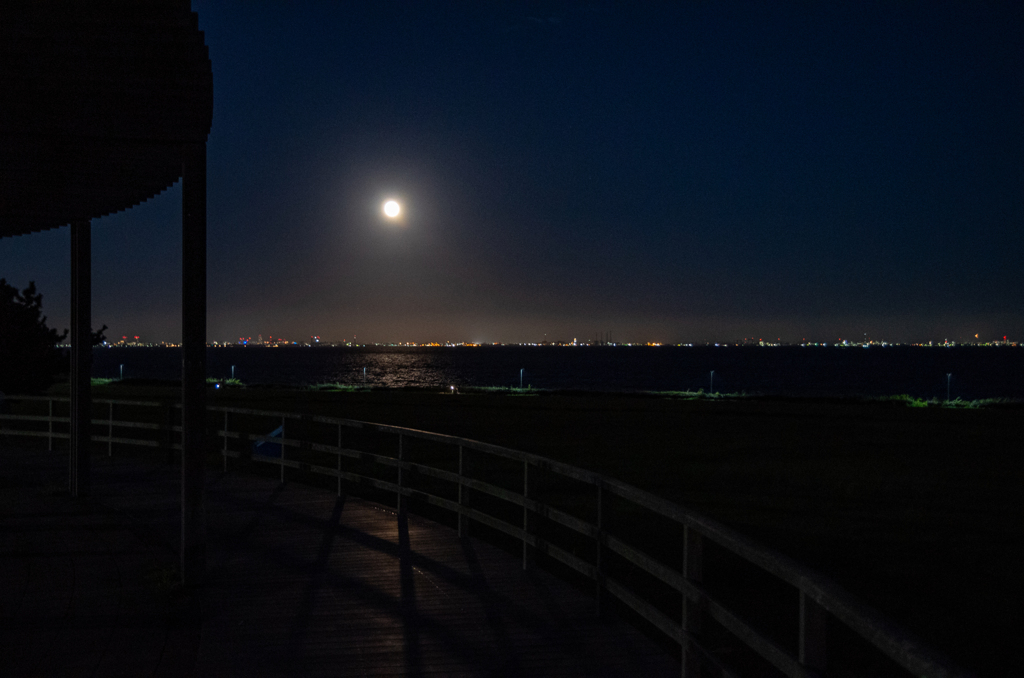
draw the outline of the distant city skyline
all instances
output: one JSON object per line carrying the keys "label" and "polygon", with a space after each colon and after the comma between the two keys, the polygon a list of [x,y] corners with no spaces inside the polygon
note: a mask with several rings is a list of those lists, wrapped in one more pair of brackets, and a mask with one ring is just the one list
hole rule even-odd
{"label": "distant city skyline", "polygon": [[[763,347],[786,346],[879,346],[979,346],[1018,347],[1020,342],[1007,337],[989,340],[976,337],[965,339],[944,339],[940,341],[912,342],[894,342],[878,339],[848,339],[839,338],[835,341],[810,341],[786,342],[781,339],[748,338],[715,342],[668,343],[651,341],[643,342],[621,342],[600,339],[584,340],[575,337],[570,340],[555,340],[535,342],[470,342],[466,341],[420,342],[387,342],[325,341],[318,337],[301,340],[278,337],[257,335],[255,339],[251,337],[241,337],[233,341],[209,341],[207,345],[212,348],[248,346],[259,347],[297,346],[310,347],[456,347],[515,346],[592,346],[596,347],[637,346],[657,347],[668,346],[684,347],[703,346],[759,346]],[[177,342],[148,341],[139,336],[123,336],[119,339],[109,338],[98,347],[177,347]]]}
{"label": "distant city skyline", "polygon": [[[714,343],[755,336],[795,343],[872,336],[899,343],[1024,337],[1024,49],[1024,3],[865,2],[691,3],[259,3],[194,0],[214,71],[214,119],[208,147],[209,341],[264,335],[369,343],[589,341],[609,331],[619,342]],[[140,206],[93,222],[93,319],[111,337],[136,336],[158,343],[180,340],[181,191],[178,185]],[[69,327],[69,228],[0,241],[0,276],[20,288],[35,280],[51,327]]]}

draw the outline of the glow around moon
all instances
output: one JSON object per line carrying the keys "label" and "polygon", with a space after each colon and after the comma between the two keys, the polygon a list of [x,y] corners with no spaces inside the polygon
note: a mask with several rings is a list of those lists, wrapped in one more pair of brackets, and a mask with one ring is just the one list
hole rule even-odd
{"label": "glow around moon", "polygon": [[383,212],[386,217],[393,219],[399,216],[401,212],[401,207],[397,201],[389,200],[383,204]]}

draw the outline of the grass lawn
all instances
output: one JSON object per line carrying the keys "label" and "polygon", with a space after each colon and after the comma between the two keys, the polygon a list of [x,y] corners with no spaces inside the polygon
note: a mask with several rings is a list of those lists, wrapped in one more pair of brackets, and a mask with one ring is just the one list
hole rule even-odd
{"label": "grass lawn", "polygon": [[[1024,624],[1020,603],[1024,598],[1024,407],[1018,405],[975,409],[913,408],[899,402],[760,399],[689,400],[654,396],[545,394],[526,396],[492,393],[454,395],[407,391],[296,391],[280,389],[228,389],[210,394],[210,403],[317,413],[447,433],[535,453],[610,475],[700,511],[825,573],[979,675],[1024,675],[1024,653],[1018,639]],[[112,385],[94,387],[95,398],[173,395],[176,391],[153,387]]]}

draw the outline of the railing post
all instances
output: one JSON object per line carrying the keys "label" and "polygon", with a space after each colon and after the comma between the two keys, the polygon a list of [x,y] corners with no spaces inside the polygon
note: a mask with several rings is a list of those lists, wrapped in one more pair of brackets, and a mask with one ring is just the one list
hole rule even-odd
{"label": "railing post", "polygon": [[810,669],[824,672],[826,664],[826,637],[827,613],[820,605],[801,590],[799,594],[799,662]]}
{"label": "railing post", "polygon": [[337,445],[338,449],[337,458],[337,469],[338,473],[337,478],[337,496],[340,497],[342,488],[341,469],[341,460],[342,456],[340,452],[342,445],[342,429],[341,424],[337,424]]}
{"label": "railing post", "polygon": [[522,562],[523,571],[528,569],[529,549],[528,541],[529,527],[529,514],[527,505],[529,486],[529,472],[528,474],[529,465],[528,461],[524,458],[523,467],[523,517]]}
{"label": "railing post", "polygon": [[224,413],[223,434],[223,445],[222,449],[223,463],[223,471],[227,473],[227,468],[228,464],[227,460],[228,456],[228,436],[229,414],[226,410]]}
{"label": "railing post", "polygon": [[595,558],[595,596],[597,612],[599,616],[603,614],[604,580],[603,574],[602,551],[603,530],[604,530],[603,518],[604,508],[603,484],[599,478],[596,483],[597,496],[596,498],[597,504]]}
{"label": "railing post", "polygon": [[286,430],[285,432],[286,417],[282,417],[281,422],[280,451],[280,461],[279,465],[280,469],[280,482],[283,484],[285,480],[285,438]]}
{"label": "railing post", "polygon": [[404,460],[403,435],[399,433],[398,440],[398,458],[399,462],[397,478],[397,483],[398,487],[397,496],[396,508],[399,514],[404,513],[406,507],[403,495],[403,468],[402,464]]}
{"label": "railing post", "polygon": [[108,457],[112,457],[113,419],[113,414],[114,404],[112,400],[108,404],[109,408],[108,411]]}
{"label": "railing post", "polygon": [[[701,634],[702,626],[702,614],[700,604],[690,599],[685,590],[682,599],[681,637],[680,641],[682,649],[682,678],[699,678],[701,670],[700,659],[693,639]],[[702,580],[703,543],[701,535],[688,525],[684,529],[684,552],[683,575],[686,581],[693,584],[699,584]]]}
{"label": "railing post", "polygon": [[458,494],[458,504],[460,508],[458,515],[458,537],[463,537],[468,536],[468,520],[464,513],[466,506],[465,501],[469,496],[464,494],[464,487],[463,483],[464,475],[464,449],[462,445],[458,446],[458,473],[459,477]]}

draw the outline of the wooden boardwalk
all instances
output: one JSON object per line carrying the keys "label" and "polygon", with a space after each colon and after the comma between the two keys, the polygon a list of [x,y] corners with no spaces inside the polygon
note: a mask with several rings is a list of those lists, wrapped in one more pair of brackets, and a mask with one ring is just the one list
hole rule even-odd
{"label": "wooden boardwalk", "polygon": [[0,674],[7,676],[275,675],[330,676],[574,676],[679,675],[678,661],[649,639],[622,622],[596,619],[593,600],[542,571],[522,571],[519,559],[475,539],[459,539],[452,530],[416,516],[400,519],[390,508],[298,484],[232,474],[207,477],[208,580],[202,589],[187,595],[176,589],[179,497],[178,470],[155,463],[94,455],[92,499],[77,502],[66,495],[67,454],[0,448]]}

